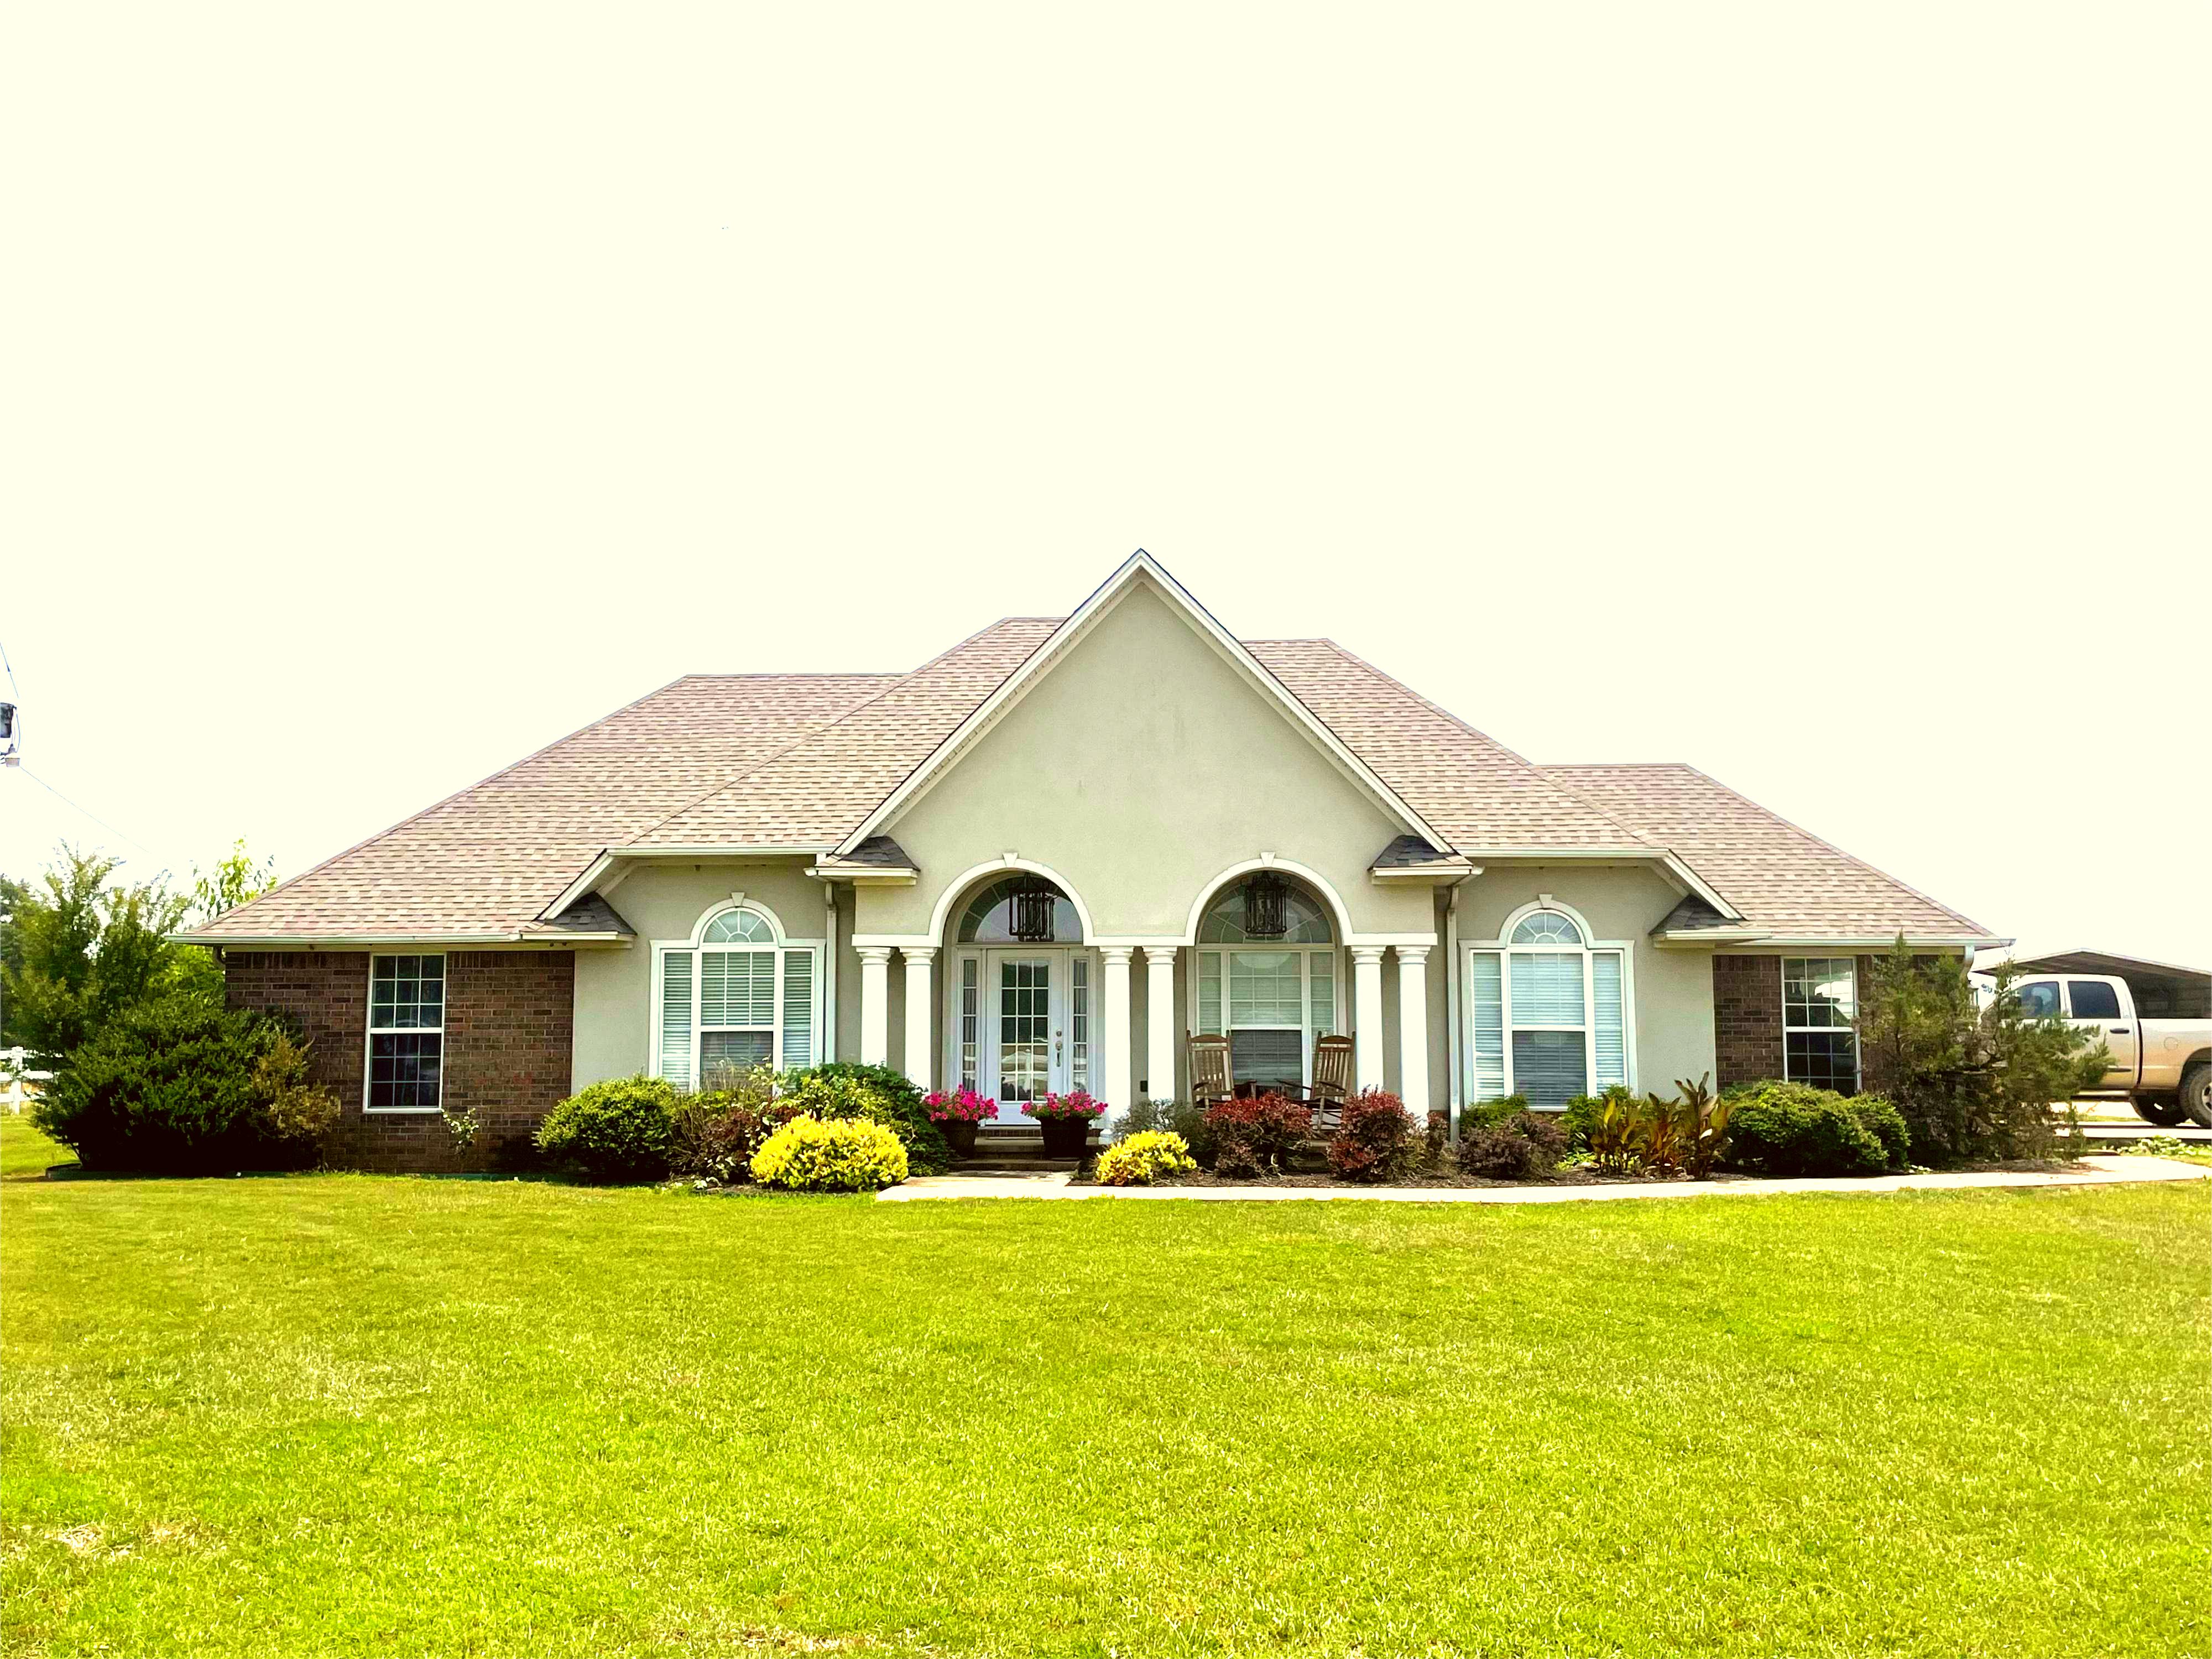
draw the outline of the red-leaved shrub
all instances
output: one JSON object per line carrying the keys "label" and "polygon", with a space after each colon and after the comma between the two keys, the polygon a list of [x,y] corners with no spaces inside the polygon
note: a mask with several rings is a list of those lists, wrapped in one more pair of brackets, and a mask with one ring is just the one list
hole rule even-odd
{"label": "red-leaved shrub", "polygon": [[1243,1177],[1287,1171],[1292,1154],[1310,1132],[1311,1113],[1307,1108],[1273,1093],[1249,1099],[1231,1100],[1209,1108],[1205,1117],[1214,1140],[1214,1170],[1224,1175]]}
{"label": "red-leaved shrub", "polygon": [[1415,1127],[1397,1096],[1378,1089],[1368,1089],[1349,1098],[1342,1110],[1340,1127],[1328,1145],[1328,1159],[1333,1171],[1340,1177],[1360,1182],[1385,1181],[1405,1172],[1413,1161],[1416,1148]]}

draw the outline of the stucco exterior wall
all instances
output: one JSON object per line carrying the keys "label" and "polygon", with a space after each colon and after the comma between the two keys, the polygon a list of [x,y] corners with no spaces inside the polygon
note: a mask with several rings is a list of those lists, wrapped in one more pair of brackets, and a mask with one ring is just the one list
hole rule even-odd
{"label": "stucco exterior wall", "polygon": [[637,1073],[649,1066],[652,942],[689,939],[702,914],[737,890],[773,911],[792,941],[821,941],[826,927],[823,884],[804,874],[808,860],[787,858],[658,863],[641,866],[629,873],[608,899],[639,936],[631,948],[576,952],[572,1088]]}
{"label": "stucco exterior wall", "polygon": [[941,896],[967,871],[1011,851],[1049,866],[1086,907],[1097,935],[1130,938],[1182,934],[1193,904],[1230,866],[1267,854],[1315,869],[1346,902],[1355,932],[1429,932],[1428,894],[1375,888],[1364,873],[1376,855],[1403,827],[1316,747],[1311,739],[1147,586],[1139,586],[1033,685],[1014,710],[884,827],[924,872],[917,887],[862,890],[858,929],[864,934],[924,934]]}

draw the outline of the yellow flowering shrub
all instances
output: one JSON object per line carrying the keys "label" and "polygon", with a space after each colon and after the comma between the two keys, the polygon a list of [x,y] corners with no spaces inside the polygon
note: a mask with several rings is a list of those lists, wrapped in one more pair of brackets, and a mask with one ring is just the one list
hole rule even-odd
{"label": "yellow flowering shrub", "polygon": [[1182,1135],[1170,1132],[1142,1132],[1114,1144],[1099,1156],[1093,1173],[1101,1185],[1115,1186],[1150,1184],[1161,1176],[1194,1170],[1198,1166]]}
{"label": "yellow flowering shrub", "polygon": [[909,1172],[906,1149],[891,1128],[862,1119],[823,1120],[804,1115],[787,1122],[767,1139],[749,1165],[755,1181],[764,1187],[809,1192],[853,1192],[878,1190],[902,1182]]}

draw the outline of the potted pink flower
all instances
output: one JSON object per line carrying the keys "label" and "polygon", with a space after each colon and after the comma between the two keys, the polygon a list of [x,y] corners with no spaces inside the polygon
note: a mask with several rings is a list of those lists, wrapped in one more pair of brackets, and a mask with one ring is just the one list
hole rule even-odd
{"label": "potted pink flower", "polygon": [[1087,1148],[1091,1124],[1107,1110],[1107,1103],[1095,1099],[1085,1090],[1078,1089],[1065,1094],[1051,1092],[1041,1102],[1025,1103],[1021,1110],[1037,1122],[1043,1139],[1043,1152],[1049,1158],[1081,1158]]}
{"label": "potted pink flower", "polygon": [[997,1103],[965,1086],[954,1092],[933,1092],[925,1097],[924,1104],[931,1121],[938,1126],[953,1152],[967,1158],[975,1154],[979,1122],[997,1117]]}

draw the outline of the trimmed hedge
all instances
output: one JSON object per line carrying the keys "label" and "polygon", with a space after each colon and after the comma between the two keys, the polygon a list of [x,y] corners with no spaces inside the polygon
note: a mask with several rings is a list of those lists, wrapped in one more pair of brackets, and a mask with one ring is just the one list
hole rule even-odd
{"label": "trimmed hedge", "polygon": [[328,1090],[307,1083],[308,1052],[286,1021],[266,1013],[228,1010],[211,996],[184,994],[137,1005],[110,1018],[91,1039],[70,1053],[67,1064],[32,1109],[33,1121],[44,1133],[75,1151],[85,1168],[184,1174],[307,1166],[319,1161],[322,1140],[337,1121],[339,1103]]}
{"label": "trimmed hedge", "polygon": [[1170,1132],[1143,1132],[1118,1140],[1100,1155],[1095,1165],[1094,1176],[1100,1184],[1108,1186],[1148,1185],[1164,1176],[1190,1172],[1198,1166],[1182,1137]]}
{"label": "trimmed hedge", "polygon": [[800,1115],[771,1134],[750,1162],[753,1178],[763,1186],[796,1192],[854,1192],[878,1190],[903,1182],[910,1170],[907,1152],[896,1133],[886,1125],[857,1119],[826,1120]]}
{"label": "trimmed hedge", "polygon": [[787,1072],[779,1083],[781,1094],[793,1098],[800,1109],[823,1119],[863,1118],[890,1128],[904,1147],[909,1170],[915,1174],[939,1174],[951,1166],[951,1152],[939,1128],[928,1116],[924,1091],[902,1073],[889,1067],[842,1061]]}
{"label": "trimmed hedge", "polygon": [[602,1182],[648,1181],[667,1175],[673,1143],[673,1119],[681,1099],[673,1085],[663,1079],[641,1074],[594,1084],[558,1103],[539,1123],[534,1144],[550,1158],[575,1166],[589,1179]]}
{"label": "trimmed hedge", "polygon": [[1910,1140],[1902,1119],[1888,1101],[1878,1096],[1845,1097],[1801,1083],[1771,1080],[1731,1088],[1723,1097],[1729,1102],[1729,1163],[1737,1167],[1773,1176],[1826,1176],[1878,1174],[1907,1168]]}

